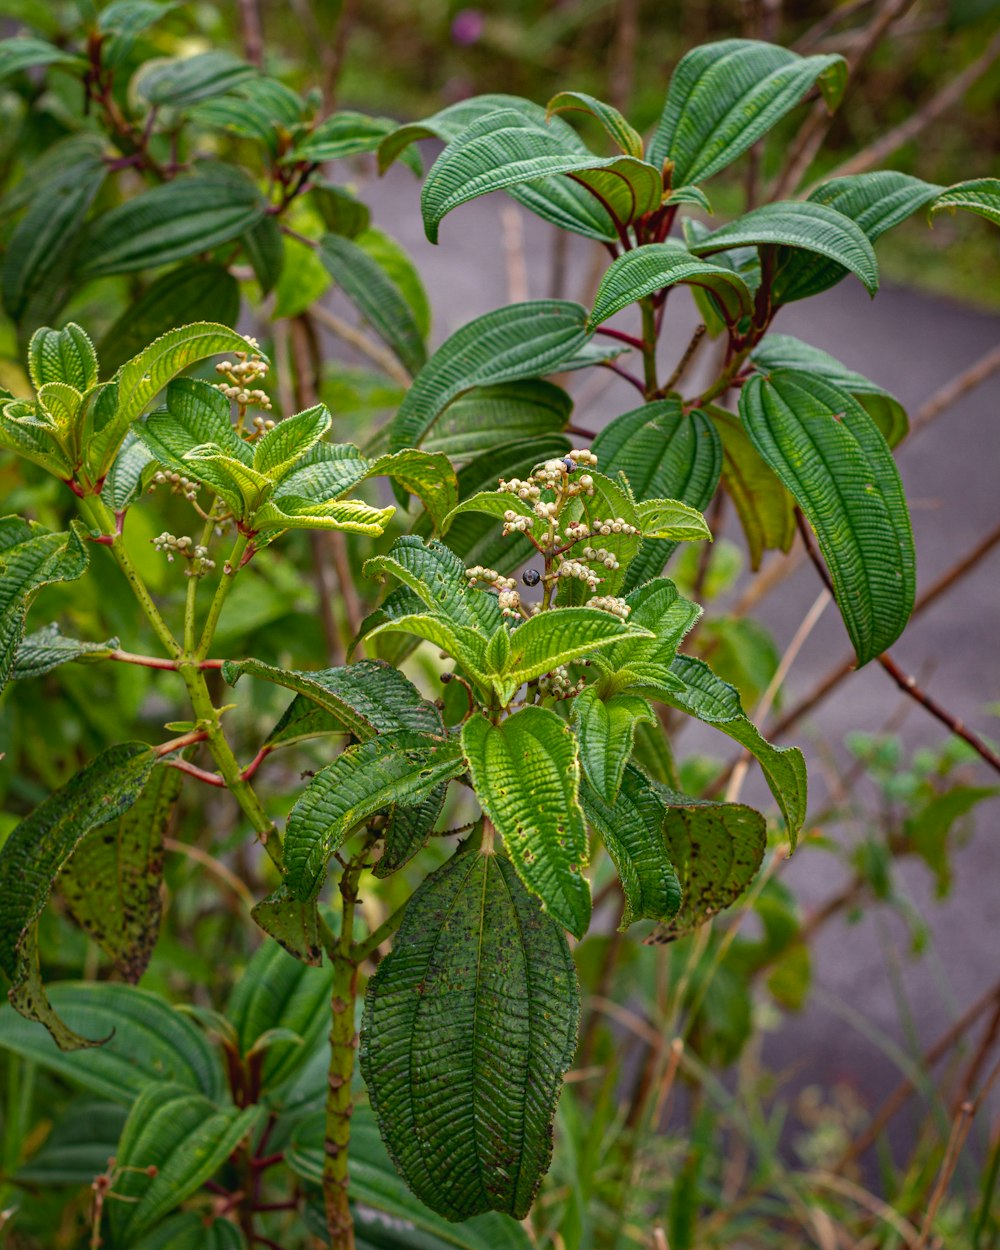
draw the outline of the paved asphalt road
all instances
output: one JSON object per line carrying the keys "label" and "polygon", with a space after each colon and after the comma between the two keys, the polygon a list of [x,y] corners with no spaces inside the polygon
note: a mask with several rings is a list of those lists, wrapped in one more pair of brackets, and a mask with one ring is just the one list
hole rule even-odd
{"label": "paved asphalt road", "polygon": [[[1000,966],[1000,801],[981,806],[973,836],[957,857],[954,888],[947,902],[935,902],[928,874],[918,863],[905,866],[901,879],[932,933],[931,955],[918,962],[909,955],[906,930],[897,917],[873,909],[856,925],[837,919],[826,928],[816,950],[815,977],[819,991],[804,1013],[786,1018],[767,1044],[767,1058],[794,1073],[794,1085],[843,1077],[869,1101],[898,1080],[898,1067],[843,1015],[854,1010],[906,1050],[911,1047],[893,988],[892,963],[897,962],[916,1037],[925,1046],[997,977]],[[780,313],[775,328],[815,344],[892,391],[912,413],[941,385],[1000,343],[1000,318],[899,288],[884,288],[873,302],[858,282],[848,278],[830,293]],[[925,587],[997,523],[1000,506],[1000,376],[995,376],[902,448],[898,459],[911,505],[917,541],[919,587]],[[419,183],[399,167],[364,189],[375,221],[409,248],[428,286],[435,314],[435,343],[471,318],[507,302],[509,279],[499,196],[462,206],[443,222],[439,247],[426,243],[419,221]],[[987,707],[1000,699],[1000,549],[996,549],[971,575],[912,624],[893,652],[906,671],[921,674],[934,697],[977,730],[1000,739],[1000,724]],[[817,743],[843,761],[842,738],[851,728],[878,732],[901,707],[901,697],[882,670],[873,665],[848,679],[796,732],[809,757],[812,812],[824,805],[828,791]],[[828,608],[790,673],[784,694],[788,706],[849,650],[842,624],[833,607]],[[819,591],[814,570],[803,565],[757,613],[783,649]],[[579,405],[574,420],[593,428],[636,405],[636,393],[609,373],[590,371],[590,381],[573,379]],[[830,856],[806,851],[789,864],[784,876],[808,909],[832,894],[846,879]],[[550,295],[551,231],[542,222],[519,212],[528,298]],[[593,262],[593,247],[574,237],[568,249],[567,296],[583,299]],[[901,728],[909,746],[939,743],[943,728],[914,704]],[[686,291],[672,295],[671,312],[683,322],[663,351],[669,366],[696,322]],[[753,778],[744,797],[768,801]],[[976,780],[983,785],[998,781],[983,765]],[[836,837],[857,837],[856,829],[839,828]]]}

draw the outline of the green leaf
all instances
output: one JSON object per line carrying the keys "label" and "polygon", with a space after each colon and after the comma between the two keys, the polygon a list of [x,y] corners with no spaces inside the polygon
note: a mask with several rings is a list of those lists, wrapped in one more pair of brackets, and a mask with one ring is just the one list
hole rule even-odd
{"label": "green leaf", "polygon": [[225,93],[197,106],[191,116],[196,126],[225,131],[263,144],[272,158],[287,151],[289,133],[299,127],[307,110],[306,101],[288,86],[274,78],[258,75],[247,78]]}
{"label": "green leaf", "polygon": [[[277,498],[267,500],[255,508],[250,523],[255,534],[262,535],[266,543],[288,529],[323,529],[363,534],[374,537],[381,536],[387,523],[395,513],[395,507],[378,509],[356,500],[335,500],[324,503],[281,493]],[[261,547],[262,542],[258,539],[256,546]]]}
{"label": "green leaf", "polygon": [[618,257],[605,272],[597,292],[589,321],[589,326],[596,327],[629,305],[657,291],[679,284],[697,287],[709,292],[726,324],[734,325],[753,311],[750,292],[741,277],[730,269],[695,256],[679,242],[671,241],[638,246]]}
{"label": "green leaf", "polygon": [[363,622],[359,636],[372,638],[387,633],[408,633],[433,644],[437,649],[451,655],[479,688],[485,699],[491,691],[493,679],[487,675],[487,645],[479,631],[472,627],[452,624],[448,618],[438,613],[427,612],[386,614],[384,605]]}
{"label": "green leaf", "polygon": [[710,405],[707,410],[719,435],[723,449],[722,481],[734,505],[746,538],[752,570],[757,571],[765,550],[774,549],[789,552],[795,538],[796,530],[793,500],[781,482],[756,451],[738,417],[734,414]]}
{"label": "green leaf", "polygon": [[537,124],[515,109],[500,109],[476,119],[448,144],[427,174],[421,194],[421,207],[426,234],[431,243],[437,243],[440,220],[456,207],[484,194],[559,174],[569,175],[593,192],[600,203],[623,225],[659,208],[663,188],[657,168],[628,156],[600,158],[565,143],[557,133]]}
{"label": "green leaf", "polygon": [[630,610],[628,621],[635,632],[596,658],[596,665],[602,672],[614,675],[612,679],[602,678],[601,693],[605,697],[629,686],[644,686],[680,689],[680,685],[670,672],[679,645],[700,617],[702,611],[698,605],[680,596],[673,582],[665,578],[656,578],[633,591],[625,598]]}
{"label": "green leaf", "polygon": [[146,65],[136,81],[137,93],[153,105],[164,108],[183,109],[205,100],[225,93],[255,75],[257,71],[252,66],[224,51],[209,51],[182,59],[174,58],[154,61]]}
{"label": "green leaf", "polygon": [[241,241],[263,295],[267,295],[277,285],[283,269],[285,256],[284,238],[275,216],[270,214],[264,216],[243,235]]}
{"label": "green leaf", "polygon": [[559,387],[545,381],[531,379],[471,389],[446,407],[422,444],[425,450],[443,453],[453,459],[462,460],[481,452],[488,452],[499,445],[542,437],[562,431],[569,419],[573,405],[571,397]]}
{"label": "green leaf", "polygon": [[54,65],[69,65],[82,67],[81,59],[44,40],[28,36],[20,36],[3,40],[0,44],[0,81],[24,70],[35,67]]}
{"label": "green leaf", "polygon": [[48,900],[53,883],[81,840],[93,829],[119,816],[136,802],[156,761],[153,752],[143,744],[135,743],[109,748],[50,796],[11,832],[0,852],[0,894],[5,901],[0,923],[0,966],[12,982],[8,997],[19,1013],[45,1024],[61,1049],[100,1044],[80,1036],[60,1020],[46,998],[39,971],[35,924]]}
{"label": "green leaf", "polygon": [[[320,163],[375,151],[386,136],[397,128],[393,119],[371,116],[351,111],[341,111],[324,118],[319,124],[289,151],[284,159],[290,163],[301,162]],[[420,164],[415,163],[415,172],[420,174]]]}
{"label": "green leaf", "polygon": [[162,3],[158,0],[113,0],[99,14],[98,27],[107,37],[101,47],[101,65],[116,67],[128,58],[140,34],[177,6],[173,3]]}
{"label": "green leaf", "polygon": [[439,784],[461,774],[465,766],[456,743],[407,730],[386,733],[343,752],[334,762],[316,774],[290,814],[284,844],[287,885],[299,899],[306,900],[315,895],[322,884],[326,863],[357,825],[398,801],[418,802]]}
{"label": "green leaf", "polygon": [[688,655],[677,655],[671,671],[686,684],[683,692],[665,693],[658,697],[726,734],[739,743],[756,758],[784,817],[792,850],[805,819],[807,804],[807,779],[804,759],[798,748],[775,748],[765,740],[746,716],[735,688],[718,678],[704,662]]}
{"label": "green leaf", "polygon": [[494,726],[481,715],[470,716],[462,728],[462,745],[478,800],[501,837],[525,887],[540,898],[546,911],[579,939],[586,931],[591,912],[590,887],[583,871],[588,861],[586,830],[578,797],[580,766],[575,738],[569,726],[554,712],[531,704]]}
{"label": "green leaf", "polygon": [[114,1155],[127,1113],[122,1107],[113,1103],[86,1098],[73,1099],[53,1126],[41,1146],[16,1172],[16,1183],[40,1187],[83,1186],[92,1184],[95,1177],[106,1169],[108,1158]]}
{"label": "green leaf", "polygon": [[930,209],[931,215],[944,211],[954,211],[961,208],[983,217],[994,224],[1000,225],[1000,178],[980,178],[959,183],[950,187],[935,199]]}
{"label": "green leaf", "polygon": [[42,326],[32,336],[28,350],[28,367],[32,383],[37,391],[49,383],[66,383],[82,394],[96,385],[98,380],[98,364],[95,349],[87,334],[76,323],[69,323],[62,331]]}
{"label": "green leaf", "polygon": [[484,639],[492,636],[504,621],[495,595],[469,587],[463,562],[441,542],[433,541],[426,543],[417,536],[404,536],[395,543],[387,555],[374,557],[364,565],[364,574],[369,577],[390,574],[412,590],[429,609],[442,615],[455,625],[468,627],[482,634]]}
{"label": "green leaf", "polygon": [[908,432],[908,419],[905,410],[895,397],[875,382],[847,368],[832,356],[791,336],[770,334],[751,352],[751,359],[762,372],[768,373],[776,369],[788,368],[815,375],[850,393],[868,412],[891,447],[896,446]]}
{"label": "green leaf", "polygon": [[162,884],[164,840],[181,787],[181,774],[177,769],[162,767],[154,770],[137,801],[115,821],[101,826],[85,836],[59,874],[57,887],[77,923],[100,945],[124,980],[135,985],[146,969],[157,940],[162,909]]}
{"label": "green leaf", "polygon": [[265,942],[258,949],[233,989],[225,1014],[235,1029],[240,1054],[247,1057],[273,1029],[288,1029],[301,1040],[281,1040],[268,1047],[261,1072],[262,1089],[272,1090],[294,1076],[311,1057],[329,1028],[329,1002],[333,967],[311,968],[287,954],[276,942]]}
{"label": "green leaf", "polygon": [[129,430],[107,475],[101,491],[101,499],[115,514],[122,513],[141,496],[148,477],[147,471],[154,461],[153,455],[135,432]]}
{"label": "green leaf", "polygon": [[[449,106],[435,115],[395,130],[379,146],[379,165],[382,173],[416,140],[433,137],[448,143],[459,137],[471,123],[500,109],[512,109],[520,113],[531,123],[557,136],[565,150],[587,156],[587,149],[575,131],[558,116],[547,122],[545,110],[531,101],[511,95],[493,94],[473,97]],[[608,214],[582,186],[557,176],[507,188],[511,197],[550,224],[601,242],[617,242],[617,234]]]}
{"label": "green leaf", "polygon": [[417,323],[409,304],[396,284],[380,265],[355,243],[343,236],[328,233],[321,241],[318,255],[350,301],[355,305],[379,336],[390,348],[411,375],[415,375],[426,362],[426,349]]}
{"label": "green leaf", "polygon": [[437,707],[422,697],[416,688],[400,671],[379,660],[360,660],[348,666],[305,672],[275,668],[255,659],[228,661],[223,665],[223,678],[234,686],[243,674],[296,691],[299,696],[334,717],[341,728],[363,741],[381,734],[404,730],[443,736],[444,725]]}
{"label": "green leaf", "polygon": [[[632,492],[621,477],[615,481],[596,471],[591,471],[592,494],[575,496],[564,510],[561,519],[564,529],[566,522],[585,521],[593,536],[587,545],[598,551],[603,549],[617,560],[619,568],[609,570],[601,560],[583,555],[585,546],[574,547],[571,554],[573,559],[589,567],[599,580],[599,593],[603,595],[617,595],[624,585],[629,567],[639,552],[642,540],[639,534],[616,533],[607,526],[618,518],[639,531],[639,518]],[[558,587],[558,600],[561,605],[585,602],[593,593],[582,580],[574,578],[561,578]]]}
{"label": "green leaf", "polygon": [[322,403],[279,421],[254,444],[252,450],[252,465],[255,470],[279,483],[289,476],[292,470],[323,437],[329,429],[332,421],[329,411]]}
{"label": "green leaf", "polygon": [[96,152],[85,152],[74,162],[56,170],[42,186],[15,230],[7,245],[0,282],[4,308],[14,321],[30,323],[52,318],[63,304],[80,247],[84,220],[105,179],[106,167]]}
{"label": "green leaf", "polygon": [[334,234],[353,239],[369,229],[370,221],[370,210],[365,204],[344,188],[333,183],[320,181],[313,184],[309,192],[310,200],[317,208],[326,228]]}
{"label": "green leaf", "polygon": [[848,393],[812,374],[779,368],[766,378],[754,377],[741,389],[740,418],[755,448],[792,493],[815,532],[833,584],[836,599],[861,666],[887,649],[901,634],[912,608],[915,590],[915,557],[909,516],[899,476],[887,444],[867,412]]}
{"label": "green leaf", "polygon": [[103,658],[118,646],[118,639],[114,638],[101,643],[87,642],[64,636],[56,624],[50,624],[24,638],[18,649],[10,675],[12,679],[21,680],[42,676],[65,663],[86,657]]}
{"label": "green leaf", "polygon": [[637,504],[637,513],[643,537],[655,540],[666,540],[674,542],[712,540],[712,536],[704,517],[700,511],[680,501],[672,499],[647,499]]}
{"label": "green leaf", "polygon": [[0,518],[0,691],[6,685],[23,638],[28,610],[39,591],[51,583],[76,580],[86,571],[89,561],[87,549],[76,527],[65,533],[52,533],[14,516]]}
{"label": "green leaf", "polygon": [[323,959],[323,947],[320,940],[316,899],[299,900],[283,880],[270,895],[256,904],[251,913],[252,917],[262,930],[271,937],[294,958],[313,967],[321,967]]}
{"label": "green leaf", "polygon": [[155,339],[172,329],[183,325],[196,308],[206,321],[229,327],[236,325],[240,309],[239,283],[223,266],[203,261],[184,264],[160,276],[125,310],[100,341],[100,357],[109,370],[114,371]]}
{"label": "green leaf", "polygon": [[649,159],[655,166],[671,160],[675,186],[703,181],[732,162],[767,133],[816,84],[831,110],[837,107],[846,83],[846,62],[838,55],[801,56],[777,46],[754,40],[731,39],[698,46],[683,57],[673,72],[663,112],[649,148]]}
{"label": "green leaf", "polygon": [[623,931],[637,920],[646,919],[667,922],[677,913],[682,901],[682,890],[672,863],[665,830],[666,809],[653,784],[633,763],[623,770],[620,789],[610,801],[585,781],[581,789],[581,798],[587,819],[600,837],[614,863],[622,884],[625,905],[619,928]]}
{"label": "green leaf", "polygon": [[64,440],[49,418],[33,403],[0,397],[0,445],[42,467],[45,471],[65,481],[72,479],[75,467],[72,449],[63,446]]}
{"label": "green leaf", "polygon": [[473,851],[457,855],[426,880],[410,901],[392,950],[368,985],[362,1031],[361,1066],[382,1134],[394,1163],[418,1198],[451,1221],[493,1210],[524,1218],[551,1159],[551,1123],[563,1078],[575,1051],[579,1006],[575,970],[564,936],[524,890],[506,859]]}
{"label": "green leaf", "polygon": [[60,1050],[42,1025],[26,1019],[7,1006],[0,1008],[0,1047],[20,1055],[75,1086],[117,1103],[129,1104],[142,1089],[166,1081],[175,1082],[215,1100],[224,1097],[225,1083],[217,1052],[199,1028],[159,996],[135,987],[108,982],[59,983],[50,987],[51,1006],[75,1033],[108,1039],[100,1046],[68,1051]]}
{"label": "green leaf", "polygon": [[150,401],[173,379],[191,365],[207,357],[229,351],[246,351],[246,339],[226,326],[209,322],[196,322],[167,332],[123,365],[116,375],[117,397],[113,418],[97,431],[89,452],[88,461],[99,479],[110,465],[129,427],[141,414]]}
{"label": "green leaf", "polygon": [[645,151],[642,138],[617,109],[585,93],[564,90],[550,99],[546,109],[546,119],[564,111],[580,111],[590,116],[600,123],[607,134],[625,155],[641,160]]}
{"label": "green leaf", "polygon": [[440,529],[456,503],[458,495],[458,482],[447,455],[410,448],[384,455],[369,463],[364,476],[368,478],[382,476],[390,478],[404,490],[420,499],[436,528]]}
{"label": "green leaf", "polygon": [[[679,397],[674,396],[633,410],[615,418],[598,433],[591,447],[605,473],[611,477],[624,473],[636,498],[667,497],[680,500],[702,511],[714,495],[722,463],[722,452],[717,434],[708,418],[698,409],[685,416]],[[660,574],[677,543],[643,539],[637,556],[627,570],[624,586],[629,590]]]}
{"label": "green leaf", "polygon": [[244,235],[264,218],[267,206],[256,186],[231,166],[210,166],[147,190],[103,214],[92,223],[79,260],[79,278],[86,279],[155,268],[204,252]]}
{"label": "green leaf", "polygon": [[656,717],[649,703],[641,696],[626,694],[602,697],[596,685],[590,685],[573,700],[571,706],[571,720],[578,740],[580,759],[585,778],[596,794],[607,804],[614,805],[619,790],[626,765],[632,753],[636,726],[642,722],[656,724]]}
{"label": "green leaf", "polygon": [[571,301],[543,300],[509,305],[474,319],[449,337],[434,353],[415,380],[394,419],[390,431],[390,446],[393,451],[421,444],[450,403],[472,388],[508,383],[554,371],[589,339],[585,308]]}
{"label": "green leaf", "polygon": [[667,942],[689,933],[734,902],[750,884],[760,869],[767,843],[766,824],[760,813],[743,804],[713,802],[686,797],[656,783],[650,783],[667,809],[664,831],[669,855],[676,869],[683,895],[682,905],[675,916],[657,929],[653,940]]}
{"label": "green leaf", "polygon": [[[762,206],[692,243],[689,249],[698,256],[748,246],[789,248],[792,258],[798,249],[817,254],[835,262],[856,275],[872,296],[878,289],[878,266],[872,246],[862,229],[847,216],[823,205],[809,201],[776,201]],[[781,264],[791,258],[783,253],[777,257],[774,288],[777,293],[781,288]]]}
{"label": "green leaf", "polygon": [[447,795],[447,785],[440,785],[417,803],[409,804],[399,803],[394,806],[382,834],[385,849],[372,870],[375,878],[384,879],[406,864],[425,844],[442,812]]}
{"label": "green leaf", "polygon": [[197,1211],[184,1211],[176,1214],[154,1228],[133,1245],[133,1250],[188,1250],[195,1245],[200,1250],[247,1250],[247,1243],[240,1229],[227,1218]]}
{"label": "green leaf", "polygon": [[[264,1107],[252,1106],[240,1111],[231,1106],[224,1108],[182,1086],[165,1082],[145,1088],[131,1109],[115,1158],[120,1171],[114,1186],[120,1201],[108,1203],[109,1221],[115,1244],[131,1245],[198,1189],[220,1169],[235,1149],[264,1116]],[[155,1168],[155,1176],[145,1172],[150,1167]]]}

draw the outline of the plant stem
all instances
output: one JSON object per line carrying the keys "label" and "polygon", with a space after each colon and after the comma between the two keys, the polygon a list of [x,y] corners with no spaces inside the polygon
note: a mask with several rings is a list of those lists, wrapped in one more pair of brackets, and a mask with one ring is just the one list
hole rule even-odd
{"label": "plant stem", "polygon": [[206,656],[214,635],[222,609],[249,545],[249,539],[247,535],[239,533],[229,558],[224,566],[223,573],[218,585],[207,616],[199,644],[194,658],[201,660]]}
{"label": "plant stem", "polygon": [[657,337],[656,314],[652,298],[646,297],[640,301],[643,332],[643,356],[646,399],[654,399],[659,388],[657,377],[656,355]]}

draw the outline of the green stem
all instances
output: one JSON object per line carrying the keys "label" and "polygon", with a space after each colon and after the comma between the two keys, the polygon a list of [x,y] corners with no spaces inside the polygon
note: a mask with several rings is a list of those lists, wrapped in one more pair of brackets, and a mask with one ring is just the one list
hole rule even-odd
{"label": "green stem", "polygon": [[[188,585],[185,604],[184,629],[184,651],[190,655],[194,653],[196,641],[196,611],[197,589],[200,578],[191,576]],[[215,525],[215,521],[212,515],[215,504],[214,495],[208,509],[208,514],[200,540],[200,545],[207,548]]]}
{"label": "green stem", "polygon": [[370,957],[380,945],[396,932],[402,920],[407,904],[403,904],[398,908],[362,942],[356,944],[354,948],[354,958],[360,962]]}
{"label": "green stem", "polygon": [[647,400],[655,398],[658,388],[656,357],[657,341],[656,314],[652,298],[648,297],[639,301],[642,314],[644,377]]}
{"label": "green stem", "polygon": [[207,654],[213,638],[223,606],[241,565],[242,559],[250,543],[248,535],[239,533],[229,558],[226,563],[209,610],[195,657],[199,660],[203,659]]}

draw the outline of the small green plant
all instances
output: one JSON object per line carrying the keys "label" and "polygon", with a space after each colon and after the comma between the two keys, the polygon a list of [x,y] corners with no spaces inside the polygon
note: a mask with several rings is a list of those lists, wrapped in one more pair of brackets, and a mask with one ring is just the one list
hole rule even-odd
{"label": "small green plant", "polygon": [[[112,1168],[102,1173],[90,1244],[179,1246],[205,1214],[219,1245],[273,1244],[259,1221],[301,1208],[336,1250],[355,1246],[352,1203],[438,1231],[444,1221],[468,1221],[468,1244],[521,1246],[525,1218],[549,1162],[557,1097],[576,1048],[579,998],[571,945],[591,923],[590,863],[608,854],[623,898],[622,927],[644,921],[653,943],[684,936],[733,903],[756,877],[768,846],[766,818],[745,804],[684,792],[662,725],[678,712],[715,726],[760,763],[793,850],[807,813],[803,756],[769,744],[746,716],[736,690],[682,646],[701,613],[662,572],[678,544],[711,538],[703,515],[721,486],[735,504],[753,560],[809,535],[861,665],[882,656],[903,630],[914,601],[915,561],[908,511],[890,448],[907,430],[895,398],[810,345],[769,332],[779,310],[855,274],[873,294],[879,282],[872,241],[914,211],[962,208],[1000,219],[1000,183],[983,179],[946,190],[893,172],[832,180],[805,199],[766,204],[713,231],[681,210],[711,211],[701,183],[742,155],[813,89],[835,108],[846,83],[844,61],[742,40],[696,48],[676,66],[659,126],[648,145],[610,105],[567,91],[542,108],[514,97],[477,97],[404,128],[341,113],[321,120],[253,70],[214,53],[140,71],[125,113],[113,69],[146,5],[110,5],[90,31],[82,83],[121,152],[92,151],[92,191],[58,201],[79,236],[57,271],[43,240],[59,157],[49,152],[3,263],[5,301],[27,343],[29,385],[2,401],[0,443],[65,485],[76,515],[56,531],[15,515],[0,521],[0,676],[34,678],[68,662],[116,662],[177,675],[188,697],[156,742],[112,742],[14,827],[0,852],[0,958],[20,1020],[3,1012],[0,1043],[98,1094],[130,1103]],[[611,257],[591,307],[556,299],[511,304],[463,326],[428,357],[410,271],[386,245],[360,246],[356,207],[318,178],[323,160],[377,147],[383,168],[431,135],[447,143],[424,180],[421,203],[429,239],[449,212],[476,196],[503,189],[547,221],[601,243]],[[192,1008],[221,1049],[144,991],[107,982],[44,988],[38,924],[54,887],[124,980],[139,980],[158,936],[163,841],[184,780],[228,791],[270,861],[270,893],[252,908],[256,923],[300,963],[267,944],[223,1014]],[[200,299],[149,294],[189,265],[230,271],[248,256],[262,291],[278,280],[288,245],[318,256],[411,381],[393,418],[366,449],[327,438],[334,419],[297,366],[302,412],[278,417],[260,344],[201,314]],[[298,529],[354,537],[368,555],[356,578],[342,562],[340,594],[371,599],[350,640],[351,662],[307,670],[217,651],[234,585],[280,557],[271,544]],[[26,626],[30,607],[45,587],[81,578],[92,562],[102,579],[117,564],[160,654]],[[129,320],[109,330],[110,377],[80,326],[37,327],[82,282],[179,263],[142,293],[166,332],[119,359]],[[620,372],[642,397],[581,449],[566,437],[572,401],[548,376],[597,365]],[[232,129],[268,154],[269,191],[227,165],[191,171],[178,155],[188,124]],[[222,680],[291,692],[284,714],[239,762]],[[385,1176],[373,1122],[414,1199],[349,1175],[361,981],[376,961],[364,995],[359,1062],[375,1118],[360,1118],[362,1163]],[[671,289],[691,287],[704,323],[664,379],[657,352]],[[151,545],[179,576],[155,595],[130,536],[145,507],[194,522],[192,534],[162,529]],[[267,758],[317,740],[323,763],[294,797],[258,785]],[[78,71],[75,55],[23,38],[0,45],[10,72],[47,63]],[[88,217],[106,172],[127,167],[156,184]],[[686,368],[706,332],[723,345],[714,379],[689,393]],[[362,881],[403,879],[389,915],[361,908]],[[583,112],[618,152],[597,157],[560,114]],[[315,1079],[319,997],[331,1002],[325,1078]],[[387,477],[408,515],[351,494]],[[143,1018],[172,1043],[147,1063],[135,1022]],[[431,843],[436,867],[412,891],[402,870]],[[269,1197],[277,1162],[292,1164],[284,1196]],[[215,381],[181,375],[223,353]],[[605,324],[635,305],[638,334]],[[298,196],[317,204],[315,216],[288,221]],[[220,1201],[176,1212],[198,1193]],[[332,909],[322,893],[336,864]]]}

